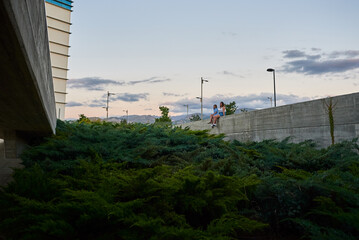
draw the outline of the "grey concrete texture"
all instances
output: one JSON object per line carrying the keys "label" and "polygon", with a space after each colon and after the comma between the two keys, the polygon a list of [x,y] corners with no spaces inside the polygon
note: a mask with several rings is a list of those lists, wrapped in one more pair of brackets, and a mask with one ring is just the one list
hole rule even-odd
{"label": "grey concrete texture", "polygon": [[55,132],[56,124],[55,102],[49,49],[45,8],[45,4],[43,0],[0,0],[0,70],[1,74],[0,83],[0,129],[27,132],[31,134],[50,134]]}
{"label": "grey concrete texture", "polygon": [[[209,130],[213,134],[225,134],[227,140],[236,140],[244,142],[251,141],[260,141],[270,139],[282,140],[290,136],[292,142],[301,142],[307,140],[312,140],[316,142],[319,147],[328,147],[331,143],[330,127],[328,109],[330,102],[329,98],[316,100],[260,110],[221,117],[216,127],[212,129],[210,124],[207,124],[208,120],[205,120],[179,125],[183,127],[189,127],[194,130]],[[350,140],[359,137],[359,93],[352,93],[354,94],[343,95],[330,98],[333,105],[334,133],[335,141],[338,142],[345,140]]]}
{"label": "grey concrete texture", "polygon": [[0,186],[5,186],[9,184],[13,179],[12,175],[13,175],[15,169],[25,167],[20,163],[22,163],[21,159],[17,158],[13,158],[9,159],[10,158],[5,158],[4,151],[4,141],[2,140],[0,140]]}

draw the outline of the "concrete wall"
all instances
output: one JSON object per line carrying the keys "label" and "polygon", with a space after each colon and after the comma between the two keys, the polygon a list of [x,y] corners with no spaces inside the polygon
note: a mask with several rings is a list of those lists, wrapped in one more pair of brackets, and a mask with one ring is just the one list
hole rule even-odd
{"label": "concrete wall", "polygon": [[[0,71],[1,75],[0,80],[0,134],[5,138],[5,151],[15,148],[18,150],[21,142],[19,139],[25,136],[50,134],[55,132],[56,125],[55,102],[50,57],[49,44],[45,11],[45,4],[43,0],[0,0]],[[16,157],[16,151],[11,154]]]}
{"label": "concrete wall", "polygon": [[[183,127],[187,126],[194,130],[201,130],[210,129],[210,133],[217,134],[225,133],[226,139],[231,140],[235,139],[241,141],[261,141],[267,139],[273,139],[282,140],[288,137],[292,137],[292,142],[299,142],[310,139],[314,140],[321,147],[326,147],[331,144],[331,140],[328,110],[325,103],[329,104],[329,99],[321,99],[317,100],[271,108],[233,115],[222,117],[216,127],[212,129],[207,120],[184,124],[180,125]],[[335,130],[334,131],[335,141],[338,142],[345,140],[351,140],[359,136],[359,93],[350,94],[333,97],[332,101],[335,106],[333,113]]]}

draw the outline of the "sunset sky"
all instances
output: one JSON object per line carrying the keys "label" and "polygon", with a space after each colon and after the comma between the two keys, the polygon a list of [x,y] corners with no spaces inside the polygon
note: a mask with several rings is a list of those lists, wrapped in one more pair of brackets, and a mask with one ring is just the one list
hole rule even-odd
{"label": "sunset sky", "polygon": [[210,82],[204,84],[204,112],[210,112],[214,103],[235,101],[240,108],[266,108],[271,106],[268,97],[273,96],[273,79],[267,68],[276,68],[277,106],[286,104],[359,91],[359,0],[303,0],[299,1],[277,0],[268,1],[264,0],[243,1],[239,0],[107,0],[78,0],[74,2],[70,42],[70,58],[66,118],[77,118],[80,113],[87,116],[105,117],[106,91],[114,93],[110,102],[110,116],[124,115],[123,110],[129,110],[129,114],[150,115],[160,115],[158,107],[162,105],[169,107],[171,116],[187,113],[184,104],[189,104],[190,113],[200,112],[200,101],[195,97],[200,96],[200,78],[203,77]]}

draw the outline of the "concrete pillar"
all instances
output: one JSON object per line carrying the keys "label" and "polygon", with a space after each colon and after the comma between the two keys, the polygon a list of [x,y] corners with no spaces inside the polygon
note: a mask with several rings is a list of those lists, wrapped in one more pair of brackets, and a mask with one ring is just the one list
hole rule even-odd
{"label": "concrete pillar", "polygon": [[4,144],[5,154],[5,158],[15,158],[17,157],[16,144],[16,132],[13,130],[4,130]]}
{"label": "concrete pillar", "polygon": [[26,147],[26,144],[24,140],[19,137],[15,130],[5,130],[3,131],[4,139],[4,147],[5,157],[6,159],[10,159],[19,158],[19,157]]}
{"label": "concrete pillar", "polygon": [[0,129],[0,160],[4,159],[5,158],[4,147],[4,139],[3,141],[4,137],[3,131],[4,130]]}

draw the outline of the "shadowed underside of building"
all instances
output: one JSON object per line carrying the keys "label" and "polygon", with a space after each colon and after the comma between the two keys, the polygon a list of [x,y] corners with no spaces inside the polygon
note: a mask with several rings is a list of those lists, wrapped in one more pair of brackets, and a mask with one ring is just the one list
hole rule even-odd
{"label": "shadowed underside of building", "polygon": [[5,154],[7,158],[15,158],[21,150],[21,147],[25,141],[35,135],[48,135],[55,132],[56,124],[55,102],[50,57],[49,45],[45,9],[45,2],[42,0],[0,0],[0,69],[1,73],[0,82],[0,138],[5,140]]}

